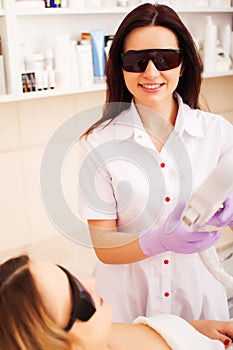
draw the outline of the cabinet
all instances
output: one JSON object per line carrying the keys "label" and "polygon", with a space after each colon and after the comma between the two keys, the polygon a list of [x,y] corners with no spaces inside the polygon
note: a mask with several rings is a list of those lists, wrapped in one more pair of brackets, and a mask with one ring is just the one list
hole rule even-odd
{"label": "cabinet", "polygon": [[[7,90],[7,95],[0,95],[0,102],[16,101],[34,98],[38,98],[63,95],[67,94],[100,90],[105,90],[105,83],[94,84],[87,87],[59,89],[22,93],[22,80],[20,66],[21,54],[21,46],[23,42],[31,53],[44,51],[46,46],[52,47],[56,36],[66,33],[69,33],[71,39],[77,41],[80,37],[80,33],[89,31],[91,29],[103,29],[106,35],[113,34],[124,16],[132,9],[131,7],[99,8],[94,9],[54,8],[17,8],[15,0],[5,0],[4,8],[0,10],[0,34],[2,38],[2,42],[5,66],[5,70]],[[215,8],[194,6],[181,8],[171,5],[179,14],[196,39],[201,39],[203,35],[203,28],[206,15],[211,15],[215,24],[219,25],[228,23],[232,26],[232,21],[233,7]],[[233,75],[233,69],[223,72],[209,73],[204,75],[205,78]]]}

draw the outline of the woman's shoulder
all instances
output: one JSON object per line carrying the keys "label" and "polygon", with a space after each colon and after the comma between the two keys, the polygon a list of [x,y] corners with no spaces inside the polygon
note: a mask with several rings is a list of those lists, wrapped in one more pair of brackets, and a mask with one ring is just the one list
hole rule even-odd
{"label": "woman's shoulder", "polygon": [[124,110],[117,116],[113,119],[109,119],[104,121],[101,123],[87,134],[82,137],[84,141],[84,142],[89,143],[93,145],[97,145],[102,144],[106,142],[113,142],[119,139],[123,139],[128,136],[130,130],[128,129],[132,129],[133,125],[132,123],[127,123],[126,120],[128,114],[128,110]]}
{"label": "woman's shoulder", "polygon": [[188,104],[183,104],[183,112],[186,118],[190,121],[194,119],[198,122],[204,127],[212,127],[217,129],[220,128],[228,128],[233,130],[233,126],[223,115],[209,111],[206,111],[198,108],[194,109],[187,105]]}

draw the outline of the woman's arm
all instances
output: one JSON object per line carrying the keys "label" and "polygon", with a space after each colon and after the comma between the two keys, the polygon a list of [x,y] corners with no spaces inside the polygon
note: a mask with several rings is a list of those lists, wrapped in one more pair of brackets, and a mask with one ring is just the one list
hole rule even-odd
{"label": "woman's arm", "polygon": [[111,350],[143,350],[141,349],[151,350],[222,350],[226,347],[227,349],[231,344],[231,338],[233,330],[233,323],[229,322],[207,320],[203,321],[194,321],[189,323],[177,316],[168,314],[162,314],[152,317],[139,317],[135,320],[135,324],[127,324],[113,323],[112,328],[109,345]]}
{"label": "woman's arm", "polygon": [[148,256],[143,253],[140,247],[138,239],[138,234],[133,234],[127,233],[117,232],[116,224],[116,220],[89,220],[88,223],[92,241],[97,257],[103,262],[107,264],[125,264],[134,262],[139,261],[148,257]]}
{"label": "woman's arm", "polygon": [[233,322],[227,322],[211,320],[197,320],[190,322],[190,323],[196,330],[212,339],[216,339],[221,341],[227,347],[231,346],[233,337]]}

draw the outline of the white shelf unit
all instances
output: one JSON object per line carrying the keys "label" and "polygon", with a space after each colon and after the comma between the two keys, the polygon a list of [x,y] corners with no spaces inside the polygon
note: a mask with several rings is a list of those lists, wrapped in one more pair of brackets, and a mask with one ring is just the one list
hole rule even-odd
{"label": "white shelf unit", "polygon": [[[81,32],[89,31],[90,29],[103,28],[106,35],[113,34],[123,18],[132,8],[126,7],[86,9],[58,8],[42,8],[28,9],[17,8],[16,4],[14,0],[6,0],[4,9],[0,9],[0,33],[2,40],[5,64],[7,89],[8,94],[0,97],[0,102],[6,102],[48,97],[102,90],[105,90],[105,84],[94,84],[88,87],[75,89],[57,89],[38,92],[33,92],[23,93],[19,66],[20,56],[20,43],[24,42],[28,45],[30,50],[37,51],[45,45],[51,45],[56,35],[68,32],[73,40],[79,40]],[[224,8],[196,7],[191,7],[177,8],[173,7],[180,15],[184,22],[196,38],[202,37],[203,33],[204,22],[206,14],[211,14],[214,22],[218,25],[229,23],[232,24],[233,7],[229,8]],[[233,75],[233,69],[226,72],[219,72],[207,73],[202,76],[205,78],[209,78]]]}

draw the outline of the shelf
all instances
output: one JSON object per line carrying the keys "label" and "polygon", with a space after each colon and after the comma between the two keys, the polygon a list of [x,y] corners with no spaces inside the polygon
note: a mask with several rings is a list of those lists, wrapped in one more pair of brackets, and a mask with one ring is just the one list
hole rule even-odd
{"label": "shelf", "polygon": [[[18,95],[4,95],[0,96],[0,103],[9,102],[23,101],[27,100],[45,98],[74,94],[78,94],[99,91],[103,91],[107,88],[105,83],[95,83],[93,85],[81,88],[81,87],[77,89],[58,89],[42,91],[30,92],[26,93],[22,93]],[[232,70],[222,72],[204,73],[202,78],[206,79],[222,77],[229,76],[233,76],[233,69],[230,69]]]}
{"label": "shelf", "polygon": [[15,99],[16,101],[15,96],[7,94],[5,95],[0,95],[0,103],[9,102],[15,101]]}
{"label": "shelf", "polygon": [[16,13],[18,16],[43,15],[80,15],[87,14],[85,15],[94,14],[125,14],[129,12],[134,8],[132,7],[124,7],[106,8],[102,7],[100,8],[85,8],[81,9],[69,8],[30,8],[16,9]]}
{"label": "shelf", "polygon": [[174,10],[180,13],[220,13],[233,13],[233,7],[223,7],[219,8],[211,7],[195,7],[197,6],[189,7],[187,5],[186,9],[185,7],[179,8],[180,7],[171,6]]}
{"label": "shelf", "polygon": [[[114,32],[114,24],[119,18],[124,16],[140,4],[127,7],[110,7],[88,8],[50,8],[38,7],[30,8],[18,6],[14,0],[5,0],[5,7],[0,10],[0,18],[3,17],[1,21],[1,30],[5,38],[4,46],[5,50],[6,79],[6,83],[8,90],[11,94],[0,96],[0,103],[8,102],[21,101],[65,95],[86,93],[105,90],[107,86],[103,83],[82,88],[60,89],[23,93],[21,78],[17,65],[20,55],[19,45],[15,45],[20,43],[21,38],[27,38],[31,45],[30,50],[34,53],[42,44],[42,38],[46,36],[48,43],[53,43],[53,33],[59,34],[67,31],[67,23],[70,23],[69,32],[72,37],[76,38],[78,30],[80,33],[83,28],[91,29],[91,25],[94,21],[97,25],[102,25],[105,31],[110,33]],[[226,17],[228,24],[232,22],[233,7],[223,7],[219,8],[199,6],[183,6],[182,8],[174,5],[169,5],[176,11],[187,17],[187,23],[191,19],[195,22],[203,24],[199,18],[199,13],[204,15],[208,13],[213,13],[216,18],[221,14],[218,25],[222,24]],[[233,68],[229,71],[225,72],[204,73],[202,78],[206,79],[228,76],[233,76]],[[40,31],[36,31],[34,24],[34,20],[40,21],[37,23],[42,23],[42,27]],[[46,31],[46,25],[48,29],[51,23],[55,23],[52,33]],[[190,14],[195,16],[191,18]]]}
{"label": "shelf", "polygon": [[8,102],[21,101],[35,99],[52,97],[68,95],[73,94],[87,93],[88,92],[102,91],[106,89],[106,84],[104,83],[97,84],[97,83],[90,86],[85,87],[76,89],[57,89],[51,90],[41,91],[22,93],[16,96],[12,95],[4,95],[0,96],[0,103],[3,102]]}
{"label": "shelf", "polygon": [[[121,14],[119,13],[125,14],[131,11],[135,7],[116,7],[112,8],[112,7],[108,8],[103,7],[99,8],[88,8],[78,9],[72,8],[20,8],[16,9],[16,14],[20,16],[35,15],[76,15],[87,14],[85,15],[92,14]],[[219,8],[211,7],[183,7],[181,8],[170,5],[174,10],[180,13],[219,13],[229,13],[233,12],[233,7],[223,7]]]}
{"label": "shelf", "polygon": [[211,72],[207,72],[203,74],[203,78],[214,78],[228,76],[233,76],[233,69],[231,69],[227,71]]}

